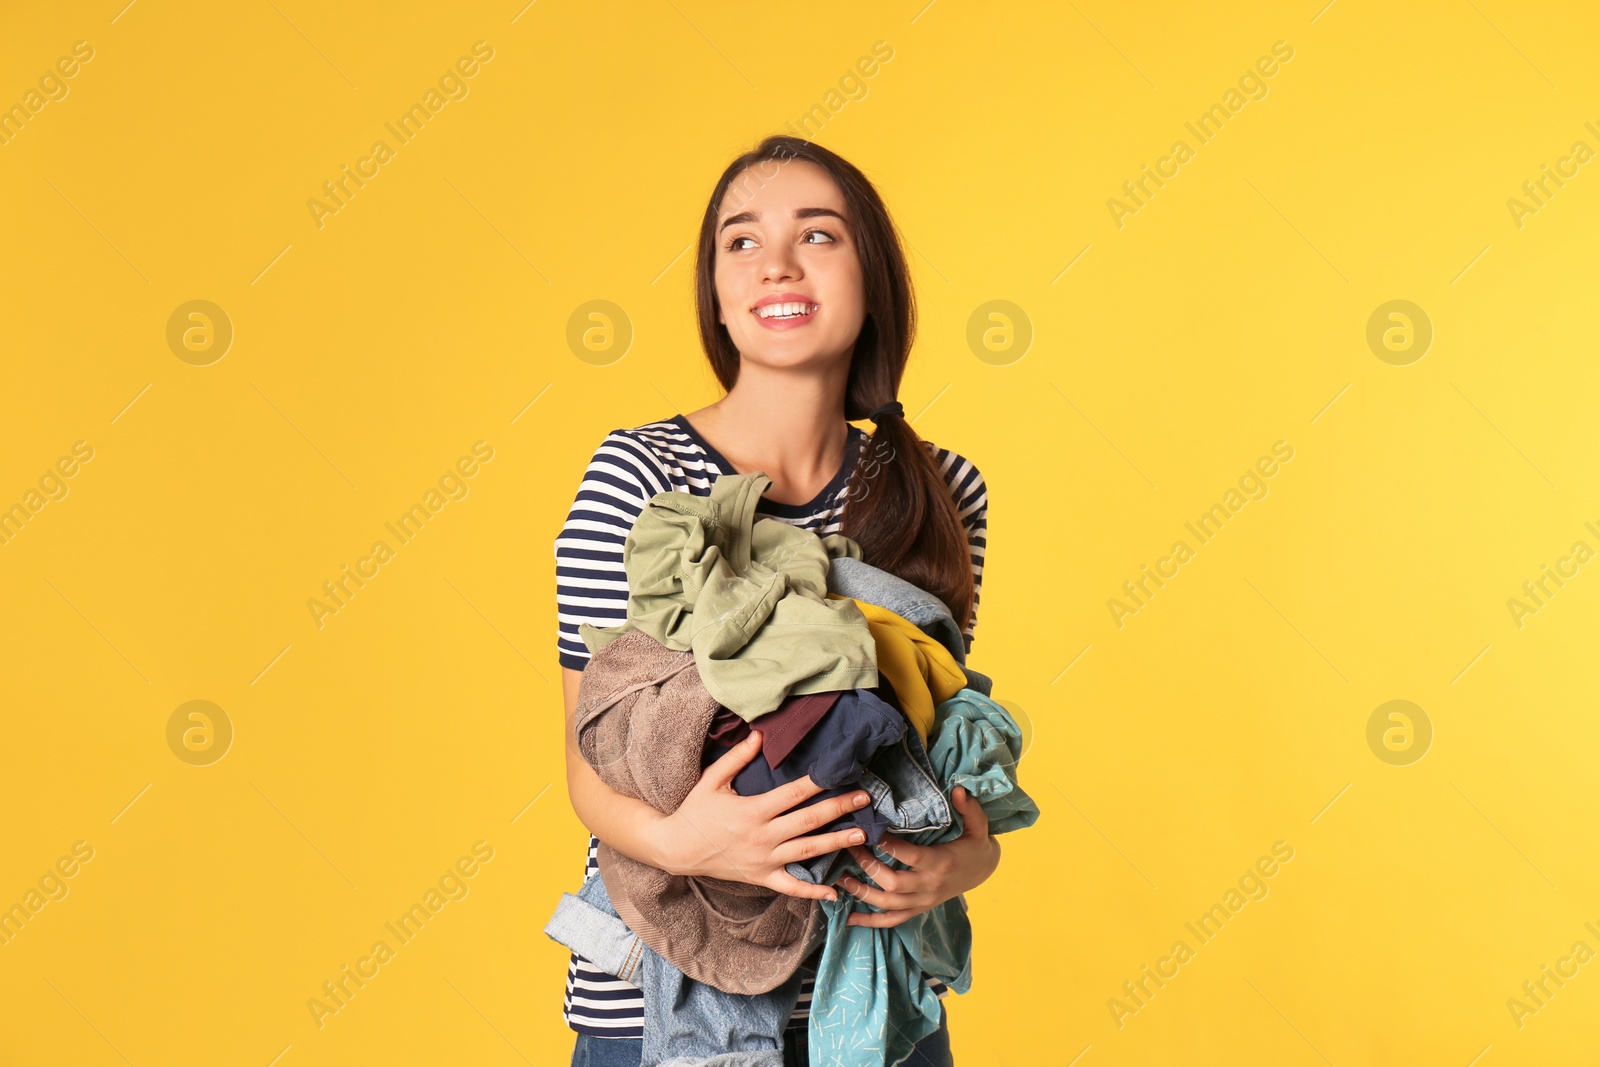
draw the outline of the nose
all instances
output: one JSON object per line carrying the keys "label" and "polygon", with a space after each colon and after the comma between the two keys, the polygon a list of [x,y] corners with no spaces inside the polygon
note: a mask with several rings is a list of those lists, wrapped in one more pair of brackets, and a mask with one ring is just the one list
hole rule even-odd
{"label": "nose", "polygon": [[769,283],[797,280],[802,274],[794,248],[785,243],[779,242],[765,249],[762,270],[763,281]]}

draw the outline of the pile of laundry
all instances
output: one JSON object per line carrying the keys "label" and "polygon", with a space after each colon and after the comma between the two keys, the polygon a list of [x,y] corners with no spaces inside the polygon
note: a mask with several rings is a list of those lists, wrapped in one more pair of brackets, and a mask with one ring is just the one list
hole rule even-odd
{"label": "pile of laundry", "polygon": [[[710,765],[756,728],[762,731],[762,752],[733,779],[735,792],[752,796],[808,774],[824,789],[806,804],[862,788],[873,802],[814,831],[822,834],[856,824],[874,847],[889,831],[917,845],[957,839],[964,829],[949,794],[959,784],[983,807],[991,835],[1031,826],[1040,810],[1016,781],[1022,734],[1014,718],[990,697],[991,679],[966,667],[963,634],[945,603],[916,586],[863,561],[859,544],[837,533],[824,536],[754,513],[770,477],[756,473],[720,476],[708,497],[673,490],[653,496],[631,530],[623,550],[629,589],[627,620],[614,628],[579,627],[591,655],[581,682],[574,724],[580,753],[608,786],[671,814]],[[881,911],[841,890],[833,902],[801,898],[747,882],[669,874],[598,844],[598,872],[575,894],[565,892],[544,932],[606,971],[640,988],[645,1004],[642,1067],[782,1067],[783,1030],[799,996],[803,961],[821,945],[809,1014],[810,1062],[848,1067],[889,1067],[940,1024],[941,1007],[923,972],[963,994],[971,987],[972,932],[962,895],[890,928],[848,925],[852,911]],[[877,885],[843,848],[785,868],[802,881],[832,885],[845,875]],[[907,866],[875,848],[872,853],[891,870]]]}

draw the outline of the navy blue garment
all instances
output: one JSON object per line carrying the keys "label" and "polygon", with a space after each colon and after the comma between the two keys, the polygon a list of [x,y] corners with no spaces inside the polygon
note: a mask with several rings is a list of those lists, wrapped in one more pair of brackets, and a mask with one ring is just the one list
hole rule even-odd
{"label": "navy blue garment", "polygon": [[[940,779],[916,730],[907,728],[899,740],[879,749],[862,773],[859,784],[873,798],[871,808],[887,820],[887,831],[902,835],[945,828],[950,825],[955,812],[940,783]],[[837,850],[809,860],[787,863],[786,870],[794,877],[817,884],[833,884],[833,864],[836,859],[850,860],[850,852]],[[892,689],[885,684],[879,691],[889,695]]]}
{"label": "navy blue garment", "polygon": [[[737,773],[732,784],[736,793],[747,796],[763,793],[808,774],[824,789],[791,811],[859,789],[863,770],[879,750],[899,742],[910,726],[902,713],[869,689],[842,690],[832,708],[811,728],[776,769],[760,754]],[[854,826],[863,829],[868,844],[879,844],[888,826],[888,816],[871,804],[834,819],[811,833],[822,834]],[[732,747],[708,736],[702,759],[702,769],[729,751]]]}

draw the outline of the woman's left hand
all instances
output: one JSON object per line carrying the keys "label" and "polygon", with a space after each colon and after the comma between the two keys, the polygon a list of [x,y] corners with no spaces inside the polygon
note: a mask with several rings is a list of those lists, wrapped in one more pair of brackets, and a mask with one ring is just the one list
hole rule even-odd
{"label": "woman's left hand", "polygon": [[888,832],[875,848],[908,865],[910,869],[893,869],[875,857],[867,846],[850,846],[850,851],[860,866],[881,888],[874,888],[846,875],[836,883],[853,896],[883,910],[879,912],[855,911],[846,919],[850,926],[893,927],[981,884],[996,870],[1000,857],[999,841],[987,832],[988,820],[980,804],[960,785],[950,794],[964,825],[963,833],[956,839],[937,845],[916,845]]}

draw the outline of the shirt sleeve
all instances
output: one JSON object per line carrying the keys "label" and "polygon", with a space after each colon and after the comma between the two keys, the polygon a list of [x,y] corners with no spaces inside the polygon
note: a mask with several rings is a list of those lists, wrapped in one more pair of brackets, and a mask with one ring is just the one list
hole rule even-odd
{"label": "shirt sleeve", "polygon": [[582,622],[605,628],[623,623],[627,616],[628,585],[623,556],[627,536],[651,496],[671,489],[662,461],[644,444],[620,429],[611,431],[595,451],[586,468],[565,521],[554,543],[558,629],[558,658],[561,666],[583,671],[591,654],[577,631]]}
{"label": "shirt sleeve", "polygon": [[967,653],[971,653],[981,594],[987,531],[987,487],[981,472],[971,460],[947,449],[937,449],[936,455],[956,501],[961,520],[967,532],[974,584],[974,598],[972,615],[963,633]]}

